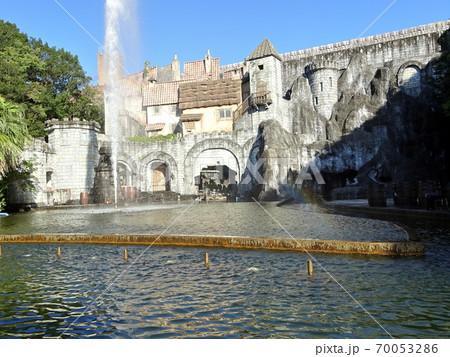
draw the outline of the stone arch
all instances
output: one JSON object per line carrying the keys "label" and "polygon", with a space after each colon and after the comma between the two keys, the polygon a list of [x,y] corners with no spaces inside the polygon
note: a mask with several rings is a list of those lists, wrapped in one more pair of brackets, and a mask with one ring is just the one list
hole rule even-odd
{"label": "stone arch", "polygon": [[422,92],[422,70],[425,66],[423,64],[417,61],[408,61],[400,66],[397,72],[397,85],[404,90],[407,95],[414,97],[418,97]]}
{"label": "stone arch", "polygon": [[129,168],[134,172],[132,173],[137,173],[138,171],[138,166],[136,162],[131,156],[127,154],[122,152],[123,153],[119,153],[118,158],[118,162],[122,162],[129,166]]}
{"label": "stone arch", "polygon": [[185,173],[184,177],[187,188],[191,187],[190,190],[193,194],[195,187],[195,175],[194,168],[196,159],[204,152],[210,150],[224,150],[230,153],[236,160],[238,171],[236,177],[239,178],[242,173],[244,166],[243,159],[243,151],[240,145],[233,141],[229,139],[222,139],[219,138],[215,139],[207,139],[197,143],[190,149],[186,156],[185,161]]}
{"label": "stone arch", "polygon": [[165,176],[166,184],[166,188],[172,191],[179,192],[178,182],[176,178],[178,177],[178,167],[174,158],[170,155],[164,152],[160,151],[156,151],[148,154],[141,159],[140,168],[139,174],[141,182],[141,191],[153,191],[151,188],[155,186],[152,181],[153,179],[149,177],[149,171],[157,169],[162,171],[160,166],[165,164],[166,170],[163,174]]}
{"label": "stone arch", "polygon": [[119,178],[122,182],[122,186],[136,186],[137,180],[136,176],[138,175],[138,167],[136,163],[131,156],[125,153],[119,153],[117,163],[119,174]]}
{"label": "stone arch", "polygon": [[130,165],[128,165],[128,163],[124,161],[118,160],[117,164],[118,178],[120,187],[121,186],[133,186],[133,174]]}

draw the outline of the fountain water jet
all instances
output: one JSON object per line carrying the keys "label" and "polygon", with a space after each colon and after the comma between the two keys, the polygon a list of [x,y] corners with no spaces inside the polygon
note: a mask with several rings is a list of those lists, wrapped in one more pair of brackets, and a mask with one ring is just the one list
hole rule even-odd
{"label": "fountain water jet", "polygon": [[120,34],[124,32],[122,28],[125,24],[123,20],[131,19],[133,16],[127,16],[128,9],[133,9],[134,0],[106,0],[105,7],[105,43],[104,50],[106,53],[104,65],[106,69],[105,114],[105,134],[111,139],[111,161],[114,180],[114,203],[117,208],[118,200],[118,176],[117,169],[119,138],[120,133],[119,126],[119,106],[121,102],[120,87],[120,81],[123,76],[123,63],[121,53],[122,48]]}

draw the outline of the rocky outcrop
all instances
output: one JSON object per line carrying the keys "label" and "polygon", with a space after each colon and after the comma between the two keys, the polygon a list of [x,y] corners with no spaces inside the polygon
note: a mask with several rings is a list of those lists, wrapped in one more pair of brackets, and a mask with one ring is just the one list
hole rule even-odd
{"label": "rocky outcrop", "polygon": [[243,177],[248,177],[247,181],[241,182],[241,195],[248,199],[252,197],[262,200],[270,201],[277,200],[287,196],[292,195],[292,190],[299,167],[299,150],[300,144],[298,138],[284,129],[278,121],[274,120],[267,120],[260,124],[257,138],[253,145],[249,159],[252,165],[248,165]]}
{"label": "rocky outcrop", "polygon": [[422,64],[413,61],[400,65],[391,61],[378,67],[366,62],[366,57],[357,51],[350,56],[348,65],[341,72],[338,81],[338,96],[329,119],[317,112],[312,102],[318,99],[309,100],[305,93],[308,89],[306,80],[301,77],[296,78],[291,87],[287,99],[292,101],[289,105],[295,135],[287,145],[278,139],[277,135],[287,137],[285,133],[269,132],[266,125],[261,126],[261,141],[266,148],[260,150],[260,155],[268,162],[260,167],[266,183],[261,189],[260,197],[264,198],[264,192],[280,193],[280,178],[275,157],[293,155],[295,150],[292,146],[296,144],[300,163],[304,166],[309,162],[314,161],[324,176],[329,193],[333,188],[358,184],[362,187],[371,182],[388,184],[408,180],[448,179],[448,160],[449,142],[446,138],[446,125],[433,100],[433,86],[428,84],[433,80],[433,62]]}

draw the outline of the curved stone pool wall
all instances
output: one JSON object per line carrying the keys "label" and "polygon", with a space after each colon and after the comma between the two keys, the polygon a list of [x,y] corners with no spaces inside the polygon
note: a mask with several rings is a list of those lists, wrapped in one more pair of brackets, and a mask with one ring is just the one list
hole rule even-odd
{"label": "curved stone pool wall", "polygon": [[424,255],[424,245],[419,242],[378,242],[356,241],[328,240],[295,239],[291,238],[253,238],[247,237],[176,235],[114,235],[62,234],[25,234],[21,235],[0,235],[0,243],[77,243],[100,244],[148,244],[152,245],[197,246],[232,248],[284,250],[314,252],[356,254],[401,255]]}

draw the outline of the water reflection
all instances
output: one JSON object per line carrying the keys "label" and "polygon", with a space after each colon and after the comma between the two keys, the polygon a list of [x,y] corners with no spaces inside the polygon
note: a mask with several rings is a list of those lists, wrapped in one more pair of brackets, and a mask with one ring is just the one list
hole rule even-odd
{"label": "water reflection", "polygon": [[324,210],[311,205],[297,205],[290,209],[277,207],[270,203],[264,204],[264,208],[276,221],[270,218],[265,211],[255,203],[226,204],[222,203],[209,204],[152,206],[133,208],[126,208],[116,211],[110,208],[102,209],[67,209],[56,211],[41,211],[24,214],[11,215],[0,220],[0,234],[35,233],[76,233],[99,234],[160,234],[176,220],[176,224],[166,231],[167,234],[213,235],[224,236],[273,237],[290,238],[285,230],[281,228],[280,224],[295,238],[387,241],[395,241],[408,239],[408,234],[399,226],[388,222],[329,214]]}
{"label": "water reflection", "polygon": [[[323,271],[316,267],[313,279],[306,275],[306,262],[309,258],[305,253],[215,249],[210,251],[211,269],[204,268],[204,249],[176,247],[151,247],[121,278],[108,292],[95,301],[109,284],[145,250],[148,246],[128,246],[130,261],[123,261],[123,246],[63,244],[63,257],[56,259],[56,246],[52,244],[4,244],[0,267],[0,337],[67,337],[125,338],[214,337],[249,338],[372,338],[387,337],[385,332]],[[422,258],[379,257],[315,254],[316,259],[395,337],[445,338],[450,331],[448,312],[450,302],[448,298],[449,280],[449,248]]]}
{"label": "water reflection", "polygon": [[[64,337],[127,338],[199,338],[203,337],[262,338],[376,338],[389,336],[336,283],[328,274],[316,266],[314,277],[308,278],[306,270],[306,261],[311,258],[304,253],[229,249],[210,249],[210,270],[204,267],[204,248],[127,246],[130,260],[123,261],[123,245],[62,245],[62,259],[57,258],[55,244],[3,244],[3,254],[0,258],[0,338],[23,337],[45,338]],[[448,312],[450,305],[448,297],[450,264],[449,231],[438,227],[414,227],[426,246],[426,257],[388,257],[314,254],[315,258],[395,337],[428,338],[447,337],[450,331]],[[176,205],[151,207],[139,212],[135,209],[115,210],[81,210],[42,211],[5,217],[0,220],[0,233],[117,233],[160,234],[189,207],[168,233],[226,235],[258,237],[286,237],[286,232],[254,203],[238,204]],[[407,238],[405,231],[392,223],[330,214],[314,206],[304,205],[282,208],[267,203],[264,207],[294,236],[305,238],[371,240],[398,240]],[[101,295],[128,266],[126,273],[106,293]],[[132,262],[145,251],[139,260]]]}

